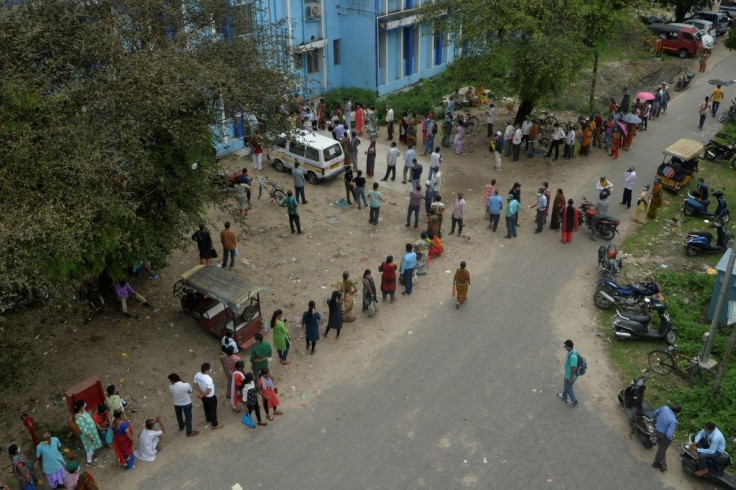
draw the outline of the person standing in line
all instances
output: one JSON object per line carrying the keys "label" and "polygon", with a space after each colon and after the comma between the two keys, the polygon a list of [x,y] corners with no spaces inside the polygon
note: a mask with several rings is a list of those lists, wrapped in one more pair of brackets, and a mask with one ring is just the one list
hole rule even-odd
{"label": "person standing in line", "polygon": [[650,189],[650,185],[646,184],[640,193],[637,200],[637,204],[633,216],[634,221],[638,223],[645,223],[647,215],[647,209],[651,198]]}
{"label": "person standing in line", "polygon": [[199,254],[199,263],[202,265],[210,265],[211,263],[213,246],[211,236],[208,230],[207,231],[204,224],[199,224],[199,230],[191,236],[192,240],[196,240]]}
{"label": "person standing in line", "polygon": [[226,398],[230,398],[232,376],[235,370],[235,364],[241,360],[240,356],[234,353],[234,350],[232,346],[227,346],[222,349],[220,360],[226,380],[226,391],[225,389]]}
{"label": "person standing in line", "polygon": [[502,156],[504,148],[505,141],[501,132],[502,131],[497,131],[495,140],[492,140],[490,148],[493,153],[495,158],[495,162],[494,169],[499,171],[502,167]]}
{"label": "person standing in line", "polygon": [[512,147],[513,161],[519,161],[521,144],[523,139],[523,133],[518,123],[514,125],[514,132],[512,138]]}
{"label": "person standing in line", "polygon": [[456,199],[454,203],[452,215],[451,230],[450,235],[454,234],[455,227],[458,226],[458,236],[461,236],[462,233],[464,216],[467,210],[467,204],[463,197],[463,193],[458,193]]}
{"label": "person standing in line", "polygon": [[548,159],[552,154],[553,149],[555,154],[553,161],[557,161],[559,156],[559,146],[566,137],[565,132],[560,126],[559,123],[554,123],[554,130],[552,142],[546,156]]}
{"label": "person standing in line", "polygon": [[625,181],[623,195],[621,205],[626,205],[629,210],[631,206],[632,192],[635,185],[637,176],[634,167],[630,166],[627,170],[624,175]]}
{"label": "person standing in line", "polygon": [[531,125],[528,136],[528,145],[526,153],[528,158],[537,158],[536,143],[538,139],[539,129],[539,124],[535,121],[530,121]]}
{"label": "person standing in line", "polygon": [[[319,313],[315,311],[316,308],[315,301],[311,300],[308,303],[308,310],[303,313],[302,318],[302,326],[305,330],[306,346],[308,351],[311,347],[310,355],[314,355],[316,343],[320,339],[319,328],[319,324],[321,317]],[[340,309],[338,303],[338,311]]]}
{"label": "person standing in line", "polygon": [[542,185],[543,193],[546,198],[547,202],[547,206],[544,212],[543,220],[543,224],[546,224],[550,208],[552,204],[551,191],[550,191],[548,182],[544,181]]}
{"label": "person standing in line", "polygon": [[597,146],[600,150],[603,146],[602,145],[601,137],[603,132],[604,123],[601,112],[597,111],[595,115],[593,120],[595,124],[595,128],[593,138],[593,146]]}
{"label": "person standing in line", "polygon": [[305,182],[304,173],[302,169],[299,161],[295,161],[294,165],[294,169],[292,169],[292,175],[294,183],[294,194],[298,203],[300,195],[301,195],[302,204],[308,204],[305,195]]}
{"label": "person standing in line", "polygon": [[662,202],[663,191],[661,183],[661,177],[657,176],[651,189],[651,197],[649,205],[647,212],[647,219],[656,219],[657,217],[658,210]]}
{"label": "person standing in line", "polygon": [[495,122],[496,112],[495,106],[492,102],[489,106],[489,110],[485,112],[486,116],[487,130],[487,137],[492,137],[494,133],[493,132],[493,126]]}
{"label": "person standing in line", "polygon": [[429,183],[429,179],[425,192],[424,196],[425,206],[425,211],[428,218],[432,213],[432,204],[434,201],[434,197],[436,193],[433,186]]}
{"label": "person standing in line", "polygon": [[379,267],[379,271],[382,273],[381,278],[381,283],[382,301],[385,302],[387,297],[389,297],[392,304],[396,301],[395,295],[396,287],[396,273],[397,267],[393,260],[393,256],[389,255],[383,263]]}
{"label": "person standing in line", "polygon": [[369,224],[378,225],[378,221],[379,217],[381,203],[383,200],[381,192],[378,191],[379,184],[377,182],[373,184],[372,190],[367,193],[367,196],[369,200]]}
{"label": "person standing in line", "polygon": [[66,474],[64,467],[65,463],[64,457],[59,450],[61,449],[61,444],[58,438],[50,436],[49,432],[45,432],[42,436],[41,440],[36,449],[36,459],[41,458],[41,466],[46,477],[49,488],[54,489],[60,486],[64,487]]}
{"label": "person standing in line", "polygon": [[87,465],[93,465],[93,461],[97,459],[94,456],[95,451],[102,448],[102,442],[98,433],[95,423],[90,414],[86,410],[87,406],[84,400],[79,399],[75,402],[74,409],[74,414],[73,421],[81,432],[79,436],[86,454]]}
{"label": "person standing in line", "polygon": [[348,133],[352,130],[352,104],[348,97],[344,97],[344,102],[343,109],[345,121],[345,128]]}
{"label": "person standing in line", "polygon": [[183,382],[177,373],[171,373],[168,377],[170,382],[169,389],[172,396],[176,417],[179,429],[181,431],[186,429],[186,433],[187,437],[192,437],[197,436],[200,432],[192,430],[192,404],[191,395],[193,392],[192,386],[188,383]]}
{"label": "person standing in line", "polygon": [[529,134],[531,130],[532,126],[532,122],[528,115],[521,124],[522,138],[522,143],[525,143],[525,153],[528,153],[529,145],[530,141],[529,138]]}
{"label": "person standing in line", "polygon": [[490,198],[494,195],[494,191],[496,190],[495,183],[496,185],[496,179],[492,179],[491,184],[486,184],[484,188],[484,192],[482,200],[482,204],[484,209],[484,216],[487,220],[489,216],[489,206],[488,208]]}
{"label": "person standing in line", "polygon": [[604,124],[604,140],[605,148],[606,152],[610,152],[611,149],[612,139],[615,124],[613,115],[609,115],[607,119]]}
{"label": "person standing in line", "polygon": [[294,198],[291,190],[287,190],[287,196],[281,200],[279,204],[282,206],[286,206],[289,220],[289,224],[291,229],[291,234],[295,233],[295,226],[297,234],[302,234],[300,223],[300,218],[298,212],[298,201]]}
{"label": "person standing in line", "polygon": [[406,227],[410,227],[411,216],[414,212],[414,228],[418,228],[419,212],[423,196],[421,190],[421,186],[417,185],[410,193],[409,200],[409,204],[407,214],[406,223]]}
{"label": "person standing in line", "polygon": [[361,143],[360,139],[357,136],[356,132],[354,130],[351,134],[351,138],[349,144],[349,151],[353,167],[357,173],[359,168],[358,163],[358,147]]}
{"label": "person standing in line", "polygon": [[492,231],[492,232],[496,232],[498,225],[502,208],[503,208],[503,200],[499,194],[498,190],[494,190],[494,194],[490,198],[488,202],[488,209],[490,218],[490,222],[489,227]]}
{"label": "person standing in line", "polygon": [[567,159],[571,159],[573,154],[573,148],[575,141],[575,136],[576,136],[574,128],[571,125],[567,134],[565,138],[565,141],[563,153],[563,157]]}
{"label": "person standing in line", "polygon": [[386,108],[387,110],[385,120],[387,124],[388,140],[393,142],[394,134],[394,122],[395,116],[393,108],[387,105]]}
{"label": "person standing in line", "polygon": [[369,140],[376,140],[378,136],[378,120],[375,107],[371,105],[365,112],[367,122],[366,125],[366,130]]}
{"label": "person standing in line", "polygon": [[710,97],[706,96],[703,101],[699,104],[697,109],[699,116],[699,120],[698,129],[702,131],[710,106],[709,98]]}
{"label": "person standing in line", "polygon": [[528,206],[532,209],[536,209],[536,215],[535,220],[537,227],[534,233],[538,233],[542,232],[544,223],[544,217],[547,207],[547,198],[544,193],[544,188],[540,188],[538,191],[537,201],[535,204]]}
{"label": "person standing in line", "polygon": [[463,140],[465,131],[464,124],[462,120],[458,120],[456,130],[455,136],[453,142],[456,154],[461,155],[463,151]]}
{"label": "person standing in line", "polygon": [[229,220],[224,223],[225,228],[220,232],[220,236],[223,249],[223,261],[220,267],[224,269],[227,265],[228,254],[230,257],[230,268],[234,268],[235,252],[237,245],[237,241],[236,236],[232,229]]}
{"label": "person standing in line", "polygon": [[724,92],[721,87],[721,85],[717,85],[713,91],[711,95],[712,116],[715,117],[721,102],[724,97]]}
{"label": "person standing in line", "polygon": [[280,309],[276,309],[272,315],[270,326],[273,333],[273,347],[276,348],[280,363],[280,364],[285,365],[292,364],[288,361],[288,357],[290,346],[290,339],[287,327],[286,326],[287,319],[283,319],[283,311]]}
{"label": "person standing in line", "polygon": [[666,458],[667,451],[673,439],[674,433],[676,429],[678,421],[677,417],[681,411],[681,406],[675,403],[670,406],[664,405],[652,412],[652,419],[656,420],[655,428],[657,439],[657,451],[652,466],[659,469],[664,473],[668,468]]}
{"label": "person standing in line", "polygon": [[511,122],[512,121],[507,121],[507,125],[504,133],[504,137],[505,141],[504,142],[505,156],[512,156],[512,142],[515,129]]}
{"label": "person standing in line", "polygon": [[421,175],[423,171],[423,166],[415,159],[414,159],[412,168],[410,174],[410,180],[412,188],[415,188],[420,185],[421,179]]}
{"label": "person standing in line", "polygon": [[567,243],[572,241],[573,233],[578,230],[580,215],[580,211],[574,207],[574,199],[569,199],[566,206],[562,209],[561,220],[562,243]]}
{"label": "person standing in line", "polygon": [[200,372],[194,376],[194,386],[203,405],[203,409],[205,416],[206,422],[211,424],[213,430],[222,428],[225,425],[218,423],[217,412],[217,398],[215,394],[215,385],[210,375],[211,363],[202,363]]}
{"label": "person standing in line", "polygon": [[345,168],[344,177],[344,184],[346,193],[346,197],[348,205],[352,205],[351,195],[353,199],[355,197],[354,192],[353,173],[351,165],[347,165]]}
{"label": "person standing in line", "polygon": [[453,280],[453,287],[455,288],[456,296],[456,309],[459,309],[460,304],[465,302],[467,299],[467,295],[470,284],[470,276],[469,272],[466,268],[466,262],[461,260],[460,267],[455,272]]}
{"label": "person standing in line", "polygon": [[387,154],[386,160],[387,164],[387,168],[386,173],[382,181],[387,181],[391,174],[391,180],[395,182],[396,174],[396,168],[397,160],[400,155],[400,151],[397,147],[395,142],[392,141],[391,146]]}
{"label": "person standing in line", "polygon": [[560,229],[561,214],[563,209],[565,206],[565,197],[562,189],[558,187],[556,195],[551,206],[548,204],[547,210],[552,209],[550,223],[550,229],[555,230]]}
{"label": "person standing in line", "polygon": [[410,242],[405,245],[405,253],[402,259],[400,273],[403,277],[405,290],[401,295],[412,295],[412,279],[414,271],[417,265],[417,255],[413,250],[413,246]]}
{"label": "person standing in line", "polygon": [[376,152],[376,143],[375,139],[370,139],[369,147],[366,151],[366,173],[367,177],[372,178],[374,175],[375,164]]}
{"label": "person standing in line", "polygon": [[259,332],[254,335],[255,342],[251,348],[250,361],[252,371],[257,382],[258,378],[262,369],[269,367],[269,360],[272,355],[272,348],[270,344],[263,339],[263,335]]}
{"label": "person standing in line", "polygon": [[713,466],[716,469],[724,469],[730,464],[730,459],[726,453],[726,446],[725,439],[721,431],[716,427],[715,423],[709,421],[701,431],[696,435],[693,443],[691,444],[690,449],[697,452],[697,469],[694,474],[700,477],[704,476],[710,471],[709,466]]}
{"label": "person standing in line", "polygon": [[405,184],[407,183],[407,174],[413,167],[413,162],[416,161],[416,153],[411,144],[409,144],[407,150],[404,155],[404,159],[403,176],[402,183]]}
{"label": "person standing in line", "polygon": [[22,452],[17,444],[13,443],[8,446],[8,451],[14,474],[19,483],[21,490],[35,490],[38,486],[38,479],[35,473],[33,465],[29,461],[26,455]]}
{"label": "person standing in line", "polygon": [[[271,421],[274,419],[274,416],[283,415],[282,411],[277,408],[280,406],[280,400],[278,396],[278,391],[273,382],[269,367],[262,370],[260,378],[258,382],[258,391],[261,395],[265,414],[267,419]],[[269,414],[271,409],[273,409],[273,415]]]}
{"label": "person standing in line", "polygon": [[642,131],[646,131],[648,126],[648,121],[651,114],[652,106],[652,102],[647,100],[644,104],[644,108],[643,109],[641,118],[642,120],[641,127],[642,125]]}
{"label": "person standing in line", "polygon": [[362,103],[356,103],[355,118],[355,128],[358,136],[362,136],[364,127],[365,119],[364,109]]}
{"label": "person standing in line", "polygon": [[377,292],[375,287],[375,283],[370,269],[366,269],[362,278],[363,292],[363,300],[362,311],[368,311],[371,302],[377,302]]}
{"label": "person standing in line", "polygon": [[336,332],[335,340],[339,340],[340,335],[343,324],[343,309],[342,292],[335,290],[327,301],[328,307],[328,320],[324,334],[325,338],[328,338],[329,331],[333,328]]}
{"label": "person standing in line", "polygon": [[442,126],[442,137],[441,146],[445,148],[449,148],[451,146],[450,142],[450,138],[452,130],[452,117],[450,113],[447,113],[443,121]]}
{"label": "person standing in line", "polygon": [[440,153],[441,149],[438,145],[431,154],[430,157],[429,171],[427,179],[431,181],[434,173],[439,172],[441,161],[442,163],[442,157]]}
{"label": "person standing in line", "polygon": [[518,200],[516,200],[512,194],[507,195],[506,219],[507,235],[504,237],[509,239],[517,237],[516,226],[516,221],[519,210],[521,206]]}
{"label": "person standing in line", "polygon": [[243,399],[249,416],[250,414],[251,416],[254,410],[258,426],[267,426],[267,423],[262,421],[261,417],[260,406],[258,402],[258,390],[257,386],[258,380],[254,377],[254,373],[245,373],[242,391]]}
{"label": "person standing in line", "polygon": [[622,145],[622,139],[623,139],[621,131],[617,128],[615,128],[612,133],[611,150],[611,155],[614,159],[618,159],[620,149]]}
{"label": "person standing in line", "polygon": [[423,157],[431,153],[434,146],[434,139],[436,132],[436,123],[433,118],[434,117],[432,113],[429,113],[424,121],[425,129],[425,135]]}
{"label": "person standing in line", "polygon": [[242,388],[244,384],[245,376],[245,363],[241,360],[236,363],[234,372],[232,377],[231,384],[230,403],[234,413],[241,413],[240,405],[244,403],[242,392]]}
{"label": "person standing in line", "polygon": [[[509,192],[519,204],[519,208],[521,208],[521,183],[515,182]],[[519,226],[519,215],[518,211],[515,215],[515,227],[518,228]]]}
{"label": "person standing in line", "polygon": [[263,169],[262,164],[262,157],[263,153],[262,138],[260,132],[256,132],[251,141],[252,155],[255,170],[260,171]]}
{"label": "person standing in line", "polygon": [[368,205],[366,198],[365,192],[365,188],[366,180],[362,175],[362,171],[357,169],[357,176],[353,180],[355,185],[354,192],[355,200],[358,205],[358,209],[362,209],[361,202],[361,198],[363,202],[363,206],[367,207]]}
{"label": "person standing in line", "polygon": [[564,343],[564,348],[567,352],[565,360],[564,371],[563,391],[557,394],[558,397],[564,401],[570,406],[576,406],[578,402],[575,395],[573,387],[577,377],[576,373],[579,360],[578,354],[574,346],[573,341],[568,339]]}
{"label": "person standing in line", "polygon": [[325,130],[326,126],[327,113],[326,104],[324,98],[320,98],[317,111],[318,125],[319,129]]}

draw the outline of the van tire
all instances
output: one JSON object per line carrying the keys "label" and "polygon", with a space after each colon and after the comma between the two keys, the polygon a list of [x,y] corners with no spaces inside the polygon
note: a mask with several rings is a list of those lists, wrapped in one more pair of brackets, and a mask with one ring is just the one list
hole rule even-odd
{"label": "van tire", "polygon": [[309,171],[306,176],[306,180],[311,184],[316,185],[319,181],[319,179],[315,173],[311,171]]}
{"label": "van tire", "polygon": [[687,58],[689,54],[687,50],[683,48],[679,50],[678,55],[681,58]]}
{"label": "van tire", "polygon": [[286,168],[284,164],[281,160],[277,158],[277,159],[274,160],[273,165],[275,169],[279,172],[283,172],[287,169]]}

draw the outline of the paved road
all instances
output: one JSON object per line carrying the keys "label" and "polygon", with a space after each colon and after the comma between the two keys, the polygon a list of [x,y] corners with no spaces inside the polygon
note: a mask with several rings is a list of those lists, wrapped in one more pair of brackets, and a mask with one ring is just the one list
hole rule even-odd
{"label": "paved road", "polygon": [[[593,400],[596,387],[581,381],[578,391],[580,406],[570,409],[554,396],[561,386],[565,323],[582,323],[589,313],[573,309],[567,318],[551,318],[552,311],[580,268],[591,268],[598,245],[587,240],[587,230],[579,233],[573,243],[563,247],[549,231],[534,237],[527,221],[519,239],[499,250],[497,241],[489,258],[472,265],[473,280],[470,302],[457,312],[447,301],[449,279],[441,283],[439,299],[404,324],[405,334],[383,344],[370,368],[357,370],[349,381],[339,382],[268,428],[251,431],[243,438],[239,427],[224,437],[207,432],[198,439],[210,438],[197,455],[190,444],[166,448],[181,457],[167,459],[153,471],[139,472],[136,489],[183,488],[224,489],[238,483],[245,488],[577,488],[660,488],[664,485],[656,471],[638,457],[624,434],[610,427],[601,404]],[[630,163],[638,167],[640,188],[655,173],[663,148],[680,137],[707,138],[719,125],[709,117],[705,132],[698,132],[696,106],[712,89],[707,78],[730,78],[736,67],[736,58],[732,55],[705,77],[699,76],[688,90],[671,102],[668,114],[654,124],[619,161],[591,165],[568,195],[590,195],[597,175],[605,171],[617,185],[611,202],[619,202],[623,171]],[[669,455],[672,472],[680,472],[675,451]],[[587,302],[587,298],[570,298],[574,306]],[[630,211],[620,213],[628,227]],[[679,485],[690,486],[693,481],[681,478]],[[607,393],[607,403],[611,404],[616,393]],[[611,214],[618,214],[618,204],[613,204]],[[526,205],[533,189],[526,189]]]}

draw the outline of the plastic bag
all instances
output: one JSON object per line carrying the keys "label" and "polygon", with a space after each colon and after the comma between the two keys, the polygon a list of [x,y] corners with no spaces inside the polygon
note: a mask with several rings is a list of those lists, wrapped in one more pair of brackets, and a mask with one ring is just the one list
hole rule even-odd
{"label": "plastic bag", "polygon": [[242,424],[249,427],[253,429],[255,429],[256,425],[253,420],[251,416],[248,412],[247,412],[243,414],[242,420]]}
{"label": "plastic bag", "polygon": [[112,428],[110,426],[107,431],[105,437],[105,442],[107,445],[111,445],[113,442],[114,433]]}

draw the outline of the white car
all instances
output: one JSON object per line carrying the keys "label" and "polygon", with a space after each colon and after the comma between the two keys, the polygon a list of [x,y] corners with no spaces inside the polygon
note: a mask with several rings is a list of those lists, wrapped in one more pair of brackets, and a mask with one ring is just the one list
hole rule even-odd
{"label": "white car", "polygon": [[683,21],[683,24],[691,25],[697,29],[703,37],[707,34],[715,37],[717,34],[712,22],[707,20],[701,19],[692,19]]}

